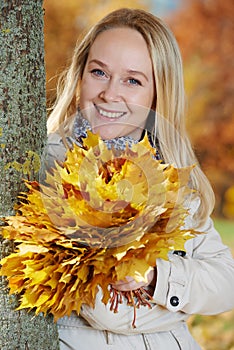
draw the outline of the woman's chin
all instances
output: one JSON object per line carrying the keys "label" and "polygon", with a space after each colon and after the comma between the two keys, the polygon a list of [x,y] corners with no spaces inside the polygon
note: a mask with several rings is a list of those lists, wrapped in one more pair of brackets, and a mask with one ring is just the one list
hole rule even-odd
{"label": "woman's chin", "polygon": [[93,133],[98,134],[101,138],[103,140],[108,140],[123,136],[124,135],[120,132],[117,132],[117,130],[113,130],[114,127],[111,128],[107,126],[106,127],[102,126],[103,127],[94,126],[96,127],[92,127],[92,129]]}

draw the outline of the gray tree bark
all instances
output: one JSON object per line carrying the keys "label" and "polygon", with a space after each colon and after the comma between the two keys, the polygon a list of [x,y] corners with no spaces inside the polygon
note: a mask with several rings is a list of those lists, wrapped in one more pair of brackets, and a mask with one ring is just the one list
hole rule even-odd
{"label": "gray tree bark", "polygon": [[[43,0],[0,0],[0,48],[1,52],[0,59],[0,181],[0,217],[14,215],[14,206],[19,192],[25,189],[21,178],[36,179],[38,175],[40,157],[46,137],[46,112],[45,89],[44,48],[43,23]],[[40,315],[36,317],[32,312],[14,310],[17,305],[17,297],[8,295],[6,279],[0,277],[0,350],[59,350],[57,329],[52,317]],[[0,235],[0,259],[12,251],[14,243],[4,240]]]}

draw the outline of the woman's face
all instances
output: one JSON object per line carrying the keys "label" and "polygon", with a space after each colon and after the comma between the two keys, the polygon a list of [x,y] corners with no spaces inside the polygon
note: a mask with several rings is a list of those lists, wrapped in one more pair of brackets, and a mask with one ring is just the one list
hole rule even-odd
{"label": "woman's face", "polygon": [[90,122],[93,133],[99,133],[102,139],[111,139],[117,137],[129,135],[135,139],[139,139],[141,135],[154,99],[154,79],[151,58],[145,41],[140,33],[133,29],[122,27],[107,30],[99,34],[91,47],[81,82],[80,99],[80,106],[83,116]]}

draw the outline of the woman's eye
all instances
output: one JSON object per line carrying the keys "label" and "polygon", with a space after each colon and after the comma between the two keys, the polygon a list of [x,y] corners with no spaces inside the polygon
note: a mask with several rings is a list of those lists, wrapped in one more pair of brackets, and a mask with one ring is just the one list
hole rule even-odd
{"label": "woman's eye", "polygon": [[100,69],[93,69],[92,71],[91,69],[91,73],[96,76],[99,77],[105,77],[106,76],[105,72]]}
{"label": "woman's eye", "polygon": [[134,85],[140,85],[141,86],[142,85],[140,81],[138,79],[130,78],[128,80],[129,84]]}

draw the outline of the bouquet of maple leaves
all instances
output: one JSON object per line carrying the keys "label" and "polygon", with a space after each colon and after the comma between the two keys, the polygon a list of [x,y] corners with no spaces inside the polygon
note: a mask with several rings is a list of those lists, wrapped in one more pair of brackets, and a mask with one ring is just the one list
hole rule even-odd
{"label": "bouquet of maple leaves", "polygon": [[167,259],[169,250],[184,250],[184,243],[195,235],[194,231],[181,228],[188,213],[184,205],[185,198],[193,191],[188,187],[188,183],[192,167],[177,169],[171,165],[165,164],[155,159],[155,149],[150,146],[147,135],[142,141],[123,151],[108,148],[98,136],[88,132],[88,136],[83,141],[83,149],[75,144],[73,149],[67,151],[66,160],[61,164],[56,164],[56,168],[46,174],[46,178],[43,184],[36,182],[26,182],[29,191],[20,195],[21,201],[15,216],[7,217],[1,233],[5,238],[16,241],[15,251],[1,261],[1,274],[8,278],[10,293],[20,294],[20,303],[18,309],[28,308],[34,309],[36,313],[53,313],[55,320],[74,311],[79,314],[82,305],[86,304],[94,308],[97,289],[101,287],[103,295],[102,302],[106,304],[110,302],[110,308],[117,312],[117,305],[124,296],[136,310],[136,305],[149,305],[147,292],[143,289],[127,292],[116,292],[110,285],[131,275],[136,281],[144,280],[149,270],[155,267],[157,257]]}

